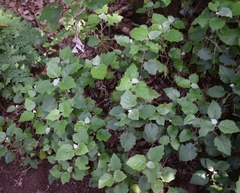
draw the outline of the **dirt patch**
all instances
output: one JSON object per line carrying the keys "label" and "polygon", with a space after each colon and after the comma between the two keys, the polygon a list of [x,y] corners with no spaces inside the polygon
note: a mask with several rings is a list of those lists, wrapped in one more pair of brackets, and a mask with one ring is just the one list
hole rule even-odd
{"label": "dirt patch", "polygon": [[2,157],[0,160],[0,193],[57,193],[55,192],[62,193],[75,193],[79,192],[84,193],[102,193],[106,191],[102,190],[96,189],[89,187],[88,183],[89,177],[85,177],[83,181],[79,181],[71,180],[72,181],[63,185],[59,180],[55,181],[50,185],[48,181],[48,176],[50,168],[51,170],[52,165],[46,161],[40,163],[38,169],[34,169],[29,167],[23,167],[19,161],[15,161],[8,164],[7,165]]}

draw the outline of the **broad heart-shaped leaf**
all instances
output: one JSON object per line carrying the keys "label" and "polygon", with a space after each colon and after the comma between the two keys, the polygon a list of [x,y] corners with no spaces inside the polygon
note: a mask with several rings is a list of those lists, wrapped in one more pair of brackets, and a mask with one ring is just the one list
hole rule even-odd
{"label": "broad heart-shaped leaf", "polygon": [[70,160],[74,157],[74,151],[72,145],[68,144],[63,144],[58,150],[56,154],[55,160],[63,161]]}
{"label": "broad heart-shaped leaf", "polygon": [[216,136],[214,140],[214,144],[220,152],[224,153],[225,154],[230,156],[231,154],[231,142],[229,138],[225,135],[221,134],[223,135],[217,136]]}
{"label": "broad heart-shaped leaf", "polygon": [[60,76],[61,72],[61,67],[59,67],[60,59],[58,58],[54,58],[50,60],[47,64],[47,75],[51,78],[56,78]]}
{"label": "broad heart-shaped leaf", "polygon": [[193,133],[188,129],[183,129],[180,134],[179,137],[179,142],[184,142],[188,141],[193,137]]}
{"label": "broad heart-shaped leaf", "polygon": [[209,88],[207,92],[208,95],[214,98],[220,98],[224,96],[226,92],[225,92],[223,87],[221,86],[214,86],[210,88]]}
{"label": "broad heart-shaped leaf", "polygon": [[60,179],[61,179],[61,183],[64,185],[66,183],[70,181],[70,174],[67,172],[63,172]]}
{"label": "broad heart-shaped leaf", "polygon": [[111,133],[105,129],[99,129],[97,132],[97,139],[100,141],[105,141],[103,142],[109,141],[107,140],[111,137]]}
{"label": "broad heart-shaped leaf", "polygon": [[137,109],[130,109],[132,110],[128,110],[128,118],[132,120],[139,120],[139,110]]}
{"label": "broad heart-shaped leaf", "polygon": [[160,162],[160,161],[162,158],[164,154],[164,146],[162,145],[161,145],[154,147],[150,148],[147,154],[148,159],[150,159],[152,161],[157,163]]}
{"label": "broad heart-shaped leaf", "polygon": [[194,159],[197,155],[196,151],[196,147],[191,143],[188,143],[185,145],[182,144],[180,147],[179,154],[179,159],[182,161],[190,161]]}
{"label": "broad heart-shaped leaf", "polygon": [[164,72],[165,76],[168,72],[168,68],[163,64],[158,61],[159,60],[150,59],[149,61],[145,62],[144,63],[144,68],[149,74],[156,75],[157,71],[162,72]]}
{"label": "broad heart-shaped leaf", "polygon": [[104,173],[100,178],[98,182],[98,188],[100,188],[100,189],[106,186],[111,187],[113,185],[114,181],[114,180],[113,176],[109,173]]}
{"label": "broad heart-shaped leaf", "polygon": [[163,187],[163,182],[159,179],[156,180],[151,183],[151,188],[154,193],[158,193],[162,191]]}
{"label": "broad heart-shaped leaf", "polygon": [[225,7],[223,7],[218,11],[220,12],[217,12],[218,15],[232,18],[232,12],[229,8]]}
{"label": "broad heart-shaped leaf", "polygon": [[33,120],[34,116],[34,113],[33,112],[25,111],[21,114],[19,121],[18,119],[18,122],[22,122],[29,121]]}
{"label": "broad heart-shaped leaf", "polygon": [[184,98],[180,100],[179,98],[178,102],[181,106],[182,110],[184,113],[184,114],[189,115],[189,114],[193,115],[198,112],[198,108],[194,103],[190,102],[187,101],[186,98]]}
{"label": "broad heart-shaped leaf", "polygon": [[69,117],[71,112],[73,111],[73,107],[72,109],[70,100],[65,100],[59,104],[59,111],[62,112],[63,117]]}
{"label": "broad heart-shaped leaf", "polygon": [[36,106],[35,102],[28,98],[26,98],[24,106],[25,106],[26,110],[31,111],[32,111]]}
{"label": "broad heart-shaped leaf", "polygon": [[117,192],[121,193],[119,192],[124,193],[128,193],[129,192],[128,185],[127,185],[123,182],[124,183],[117,184],[114,188],[114,193],[119,193]]}
{"label": "broad heart-shaped leaf", "polygon": [[163,168],[162,168],[160,172],[160,176],[163,182],[169,182],[175,179],[175,177],[177,170],[173,169],[169,167],[165,167]]}
{"label": "broad heart-shaped leaf", "polygon": [[175,29],[170,29],[170,31],[169,31],[163,35],[165,39],[166,40],[170,42],[178,42],[183,40],[183,36],[182,33]]}
{"label": "broad heart-shaped leaf", "polygon": [[206,172],[202,170],[199,170],[197,171],[193,174],[191,179],[190,182],[192,184],[203,186],[207,184],[209,182],[209,178],[207,173]]}
{"label": "broad heart-shaped leaf", "polygon": [[145,40],[148,36],[148,30],[143,28],[137,27],[135,27],[131,32],[131,37],[136,40],[141,41]]}
{"label": "broad heart-shaped leaf", "polygon": [[72,54],[72,52],[70,46],[68,46],[66,47],[60,51],[60,57],[62,60],[66,60],[70,59],[70,58]]}
{"label": "broad heart-shaped leaf", "polygon": [[176,89],[172,88],[167,88],[163,89],[166,94],[169,98],[173,100],[177,100],[180,96],[180,92]]}
{"label": "broad heart-shaped leaf", "polygon": [[138,68],[137,68],[135,64],[131,64],[127,69],[124,74],[126,78],[127,77],[131,79],[134,78],[138,78],[139,76]]}
{"label": "broad heart-shaped leaf", "polygon": [[146,166],[146,161],[147,161],[144,155],[140,155],[136,154],[127,161],[126,164],[133,169],[139,171],[143,170]]}
{"label": "broad heart-shaped leaf", "polygon": [[120,85],[116,87],[116,90],[121,91],[129,90],[132,86],[132,82],[130,78],[126,77],[123,77],[120,82]]}
{"label": "broad heart-shaped leaf", "polygon": [[46,119],[48,120],[55,121],[53,120],[58,120],[60,117],[60,111],[58,109],[54,109],[47,115]]}
{"label": "broad heart-shaped leaf", "polygon": [[153,143],[156,141],[158,136],[156,135],[159,133],[159,129],[157,125],[152,123],[148,123],[150,124],[146,124],[144,128],[144,131],[143,136],[148,142]]}
{"label": "broad heart-shaped leaf", "polygon": [[219,119],[221,117],[222,111],[221,113],[221,108],[217,102],[213,100],[210,104],[207,111],[208,115],[211,119]]}
{"label": "broad heart-shaped leaf", "polygon": [[213,51],[209,48],[202,48],[198,51],[197,55],[200,56],[198,57],[205,61],[210,60],[212,57],[211,51]]}
{"label": "broad heart-shaped leaf", "polygon": [[59,84],[58,83],[59,88],[69,90],[67,89],[75,88],[76,87],[76,83],[75,83],[73,78],[69,76],[65,77],[64,77]]}
{"label": "broad heart-shaped leaf", "polygon": [[222,133],[223,132],[225,134],[230,134],[235,133],[240,131],[238,127],[236,125],[234,121],[230,120],[223,120],[223,122],[222,120],[218,126]]}
{"label": "broad heart-shaped leaf", "polygon": [[89,152],[89,151],[86,145],[82,142],[80,142],[77,146],[77,148],[75,150],[75,154],[78,155],[83,155]]}
{"label": "broad heart-shaped leaf", "polygon": [[125,91],[123,95],[121,97],[120,102],[121,106],[125,109],[130,109],[135,106],[136,106],[137,102],[136,99],[138,98],[134,95],[133,95],[131,91],[127,90],[128,91]]}
{"label": "broad heart-shaped leaf", "polygon": [[123,133],[120,137],[120,140],[121,144],[125,151],[128,151],[132,149],[132,148],[136,143],[136,138],[133,133],[125,133],[127,132]]}
{"label": "broad heart-shaped leaf", "polygon": [[210,18],[209,25],[211,27],[212,31],[218,30],[222,28],[225,24],[226,21],[224,20],[226,19],[215,17],[211,19]]}
{"label": "broad heart-shaped leaf", "polygon": [[89,161],[87,156],[85,155],[84,155],[80,157],[77,157],[76,161],[75,159],[75,164],[78,168],[80,170],[88,170],[89,168],[89,167],[85,165],[87,165]]}
{"label": "broad heart-shaped leaf", "polygon": [[102,80],[104,79],[107,73],[107,66],[104,64],[99,64],[99,65],[92,68],[90,72],[93,78],[99,79]]}
{"label": "broad heart-shaped leaf", "polygon": [[232,68],[228,68],[221,65],[219,67],[219,71],[220,79],[225,83],[232,83],[234,79],[235,75],[235,73],[233,69]]}
{"label": "broad heart-shaped leaf", "polygon": [[114,178],[115,182],[120,182],[124,180],[127,176],[121,171],[120,170],[116,170],[115,172],[114,170]]}
{"label": "broad heart-shaped leaf", "polygon": [[120,170],[122,166],[121,161],[118,156],[114,153],[111,158],[110,161],[109,165],[108,163],[109,168],[113,171],[116,170]]}

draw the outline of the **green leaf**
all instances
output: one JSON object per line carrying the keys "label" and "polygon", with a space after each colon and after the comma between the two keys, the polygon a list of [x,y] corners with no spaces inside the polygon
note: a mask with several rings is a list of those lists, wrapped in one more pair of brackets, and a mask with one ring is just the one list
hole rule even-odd
{"label": "green leaf", "polygon": [[219,126],[218,126],[222,133],[223,132],[225,134],[229,134],[236,133],[240,131],[238,127],[236,125],[234,121],[230,120],[224,120],[220,122]]}
{"label": "green leaf", "polygon": [[167,7],[171,2],[171,0],[162,0]]}
{"label": "green leaf", "polygon": [[0,145],[0,158],[6,154],[8,149],[6,149],[8,148],[2,145]]}
{"label": "green leaf", "polygon": [[209,88],[207,92],[208,95],[214,98],[220,98],[224,96],[226,92],[225,92],[223,87],[221,86],[214,86],[210,88]]}
{"label": "green leaf", "polygon": [[115,22],[116,23],[121,21],[123,17],[121,16],[117,13],[112,13],[112,15],[108,14],[107,15],[107,20],[108,24],[113,26]]}
{"label": "green leaf", "polygon": [[185,145],[182,144],[180,147],[179,154],[179,159],[182,161],[190,161],[192,160],[197,156],[196,149],[192,143],[188,143]]}
{"label": "green leaf", "polygon": [[201,123],[201,124],[199,132],[199,137],[201,137],[205,136],[211,131],[213,131],[215,126],[214,125],[211,121],[205,120]]}
{"label": "green leaf", "polygon": [[59,120],[60,116],[60,111],[56,109],[54,109],[47,115],[46,119],[53,121],[55,120]]}
{"label": "green leaf", "polygon": [[111,158],[110,161],[109,165],[108,163],[109,168],[113,171],[118,170],[120,170],[122,166],[121,161],[118,156],[114,153]]}
{"label": "green leaf", "polygon": [[134,39],[138,41],[142,41],[146,39],[147,39],[148,35],[148,30],[143,28],[137,27],[135,27],[131,32],[131,37]]}
{"label": "green leaf", "polygon": [[161,115],[165,115],[169,113],[171,111],[172,107],[170,104],[160,104],[157,108],[158,113]]}
{"label": "green leaf", "polygon": [[154,147],[150,148],[147,154],[148,159],[152,161],[157,163],[161,161],[160,160],[163,158],[164,152],[164,146],[162,145],[161,145]]}
{"label": "green leaf", "polygon": [[46,68],[47,72],[47,75],[51,78],[56,78],[60,76],[61,72],[61,67],[59,67],[60,59],[58,58],[54,58],[50,60],[47,64],[47,70]]}
{"label": "green leaf", "polygon": [[63,144],[57,151],[56,155],[55,160],[63,161],[70,160],[74,157],[74,152],[73,147],[69,144]]}
{"label": "green leaf", "polygon": [[61,183],[64,185],[66,183],[70,181],[70,174],[67,172],[63,172],[60,179],[61,179]]}
{"label": "green leaf", "polygon": [[173,29],[169,29],[171,30],[169,31],[163,35],[165,39],[166,40],[172,42],[178,42],[183,40],[183,36],[182,33],[177,30]]}
{"label": "green leaf", "polygon": [[25,106],[26,110],[31,111],[36,107],[36,106],[35,102],[30,99],[26,98],[25,102]]}
{"label": "green leaf", "polygon": [[151,188],[154,193],[158,193],[162,191],[163,189],[163,182],[159,179],[156,180],[151,183]]}
{"label": "green leaf", "polygon": [[87,165],[89,161],[87,156],[85,155],[84,155],[80,157],[77,157],[76,161],[75,159],[75,164],[78,168],[80,170],[88,170],[89,168],[89,167],[85,165]]}
{"label": "green leaf", "polygon": [[117,185],[114,187],[114,193],[121,193],[119,192],[124,193],[128,193],[129,191],[128,187],[125,183],[121,183]]}
{"label": "green leaf", "polygon": [[136,143],[136,138],[133,133],[125,133],[127,132],[123,133],[120,137],[120,140],[121,144],[125,151],[127,151],[131,150]]}
{"label": "green leaf", "polygon": [[208,115],[211,119],[219,119],[221,117],[222,111],[221,113],[221,108],[217,102],[213,100],[210,104],[207,111]]}
{"label": "green leaf", "polygon": [[148,142],[153,143],[157,140],[158,136],[156,135],[159,133],[159,129],[157,125],[156,124],[152,124],[148,123],[150,124],[146,124],[144,128],[144,131],[143,136]]}
{"label": "green leaf", "polygon": [[89,138],[89,136],[87,132],[87,129],[82,126],[75,125],[75,128],[77,133],[73,134],[73,141],[76,143],[82,142],[87,143]]}
{"label": "green leaf", "polygon": [[128,118],[132,120],[139,120],[139,113],[138,109],[131,109],[133,110],[128,110]]}
{"label": "green leaf", "polygon": [[161,25],[168,20],[167,19],[167,18],[160,14],[154,13],[153,13],[152,17],[152,21],[154,24],[158,24]]}
{"label": "green leaf", "polygon": [[[95,37],[96,36],[91,36],[88,41],[87,45],[91,47],[93,47],[98,46],[98,45],[100,42],[99,38]],[[92,13],[90,16],[93,15]]]}
{"label": "green leaf", "polygon": [[235,73],[233,69],[232,68],[228,68],[221,65],[219,67],[219,71],[220,79],[225,83],[229,83],[229,84],[233,82],[235,75]]}
{"label": "green leaf", "polygon": [[161,33],[160,31],[154,30],[155,31],[151,31],[148,35],[148,36],[150,40],[154,40],[154,39],[158,38]]}
{"label": "green leaf", "polygon": [[173,100],[177,100],[180,96],[180,92],[176,89],[172,88],[167,88],[163,89],[166,94],[169,98]]}
{"label": "green leaf", "polygon": [[7,164],[11,162],[15,159],[16,155],[14,152],[6,152],[5,157],[5,161]]}
{"label": "green leaf", "polygon": [[182,110],[184,113],[184,114],[189,115],[189,114],[193,115],[198,112],[198,108],[195,104],[184,99],[182,100],[178,100],[178,102],[181,106]]}
{"label": "green leaf", "polygon": [[18,119],[18,122],[23,122],[30,121],[34,119],[34,113],[33,112],[25,111],[21,114],[19,121]]}
{"label": "green leaf", "polygon": [[71,113],[73,110],[72,106],[71,108],[71,104],[70,100],[65,100],[59,104],[59,111],[62,112],[63,117],[69,117]]}
{"label": "green leaf", "polygon": [[0,132],[0,142],[3,142],[4,141],[6,137],[6,133],[4,132]]}
{"label": "green leaf", "polygon": [[66,47],[61,50],[59,55],[62,60],[66,60],[70,59],[70,58],[72,54],[72,52],[70,46],[68,46]]}
{"label": "green leaf", "polygon": [[156,107],[152,105],[148,105],[144,104],[145,105],[141,105],[139,108],[139,116],[144,119],[146,119],[152,117],[153,117],[153,116],[156,111]]}
{"label": "green leaf", "polygon": [[107,73],[107,66],[104,64],[99,64],[99,65],[92,68],[90,72],[93,78],[99,79],[102,80],[104,79]]}
{"label": "green leaf", "polygon": [[120,102],[121,106],[125,109],[129,109],[128,110],[135,106],[136,106],[137,102],[136,99],[138,98],[134,95],[133,95],[131,91],[127,90],[128,91],[125,91],[123,95],[122,94]]}
{"label": "green leaf", "polygon": [[215,12],[217,12],[218,8],[218,7],[220,4],[218,1],[214,3],[212,2],[208,3],[208,5],[209,9]]}
{"label": "green leaf", "polygon": [[202,170],[199,170],[193,174],[191,179],[190,182],[192,184],[203,186],[207,184],[209,182],[209,178],[207,173],[206,172]]}
{"label": "green leaf", "polygon": [[235,28],[231,29],[229,28],[225,25],[219,32],[218,35],[221,40],[222,41],[227,45],[238,45],[238,42],[240,30],[239,28]]}
{"label": "green leaf", "polygon": [[232,12],[229,8],[225,7],[223,7],[219,10],[220,11],[215,14],[226,17],[232,18]]}
{"label": "green leaf", "polygon": [[116,182],[120,182],[124,180],[127,176],[121,171],[120,170],[116,170],[115,172],[114,170],[114,175],[113,175],[115,183]]}
{"label": "green leaf", "polygon": [[211,27],[212,31],[218,30],[222,28],[225,24],[225,20],[223,18],[213,17],[215,18],[211,18],[209,22],[209,26]]}
{"label": "green leaf", "polygon": [[76,86],[76,83],[75,83],[73,78],[69,76],[67,76],[63,78],[59,84],[58,83],[59,88],[67,90],[73,88],[77,87]]}
{"label": "green leaf", "polygon": [[151,59],[146,62],[144,62],[144,68],[149,74],[156,75],[157,71],[162,72],[164,72],[165,76],[168,72],[168,68],[165,65],[161,63],[157,60],[153,59]]}
{"label": "green leaf", "polygon": [[14,105],[10,105],[7,110],[8,113],[15,111],[16,107]]}
{"label": "green leaf", "polygon": [[188,129],[183,129],[180,134],[179,137],[179,142],[184,142],[188,141],[193,137],[193,133]]}
{"label": "green leaf", "polygon": [[225,154],[230,156],[231,154],[231,143],[230,139],[227,136],[223,135],[219,135],[221,136],[216,136],[214,140],[214,144],[220,152],[224,153]]}
{"label": "green leaf", "polygon": [[97,132],[97,139],[100,141],[105,141],[103,142],[109,141],[107,140],[111,137],[111,133],[109,132],[105,129],[99,129]]}
{"label": "green leaf", "polygon": [[177,85],[183,88],[190,88],[191,86],[191,84],[189,80],[184,78],[180,76],[176,76],[174,77],[176,84],[177,82]]}
{"label": "green leaf", "polygon": [[161,178],[163,182],[169,182],[175,179],[175,177],[177,170],[173,169],[169,167],[165,167],[161,169],[160,174],[160,178]]}
{"label": "green leaf", "polygon": [[240,177],[239,175],[238,181],[236,183],[236,192],[239,192],[240,190]]}
{"label": "green leaf", "polygon": [[132,87],[132,83],[131,79],[127,77],[123,77],[120,82],[120,85],[116,87],[116,90],[123,91],[128,90]]}
{"label": "green leaf", "polygon": [[135,64],[131,64],[127,69],[124,74],[125,74],[125,77],[127,77],[131,79],[134,78],[138,78],[139,76],[138,69],[136,65]]}
{"label": "green leaf", "polygon": [[143,170],[146,166],[146,160],[145,156],[141,155],[137,155],[139,154],[135,155],[129,159],[126,163],[128,166],[135,170],[139,171]]}
{"label": "green leaf", "polygon": [[202,48],[198,51],[197,56],[200,56],[198,57],[205,61],[210,60],[212,57],[212,53],[211,52],[212,50],[208,48]]}
{"label": "green leaf", "polygon": [[100,178],[98,182],[98,188],[100,188],[100,189],[106,186],[111,187],[113,185],[114,181],[114,179],[112,175],[108,173],[104,173]]}
{"label": "green leaf", "polygon": [[84,144],[86,143],[81,142],[79,144],[78,142],[77,148],[75,150],[75,154],[78,155],[83,155],[89,152],[88,147]]}
{"label": "green leaf", "polygon": [[184,119],[184,123],[182,124],[186,125],[189,124],[193,124],[196,118],[194,115],[188,114],[190,115],[187,115]]}

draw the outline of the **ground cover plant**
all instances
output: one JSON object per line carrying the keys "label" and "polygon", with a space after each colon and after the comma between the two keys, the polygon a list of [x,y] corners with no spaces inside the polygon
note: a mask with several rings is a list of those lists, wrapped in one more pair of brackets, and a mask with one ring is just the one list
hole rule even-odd
{"label": "ground cover plant", "polygon": [[[180,173],[179,168],[170,162],[175,158],[179,164],[193,166],[189,180],[191,184],[198,185],[194,191],[205,192],[240,192],[239,167],[239,123],[239,101],[240,87],[239,60],[240,32],[239,25],[240,1],[211,0],[204,4],[194,1],[183,1],[179,9],[179,15],[168,13],[161,14],[161,10],[173,5],[170,0],[154,1],[138,1],[141,6],[136,10],[138,16],[145,16],[145,23],[135,23],[129,33],[117,30],[117,24],[125,17],[110,9],[112,1],[85,1],[65,0],[65,5],[60,5],[56,2],[47,6],[39,17],[40,21],[46,22],[46,29],[58,33],[54,40],[43,45],[54,50],[54,45],[71,36],[74,44],[63,48],[56,57],[46,58],[46,73],[36,77],[28,76],[21,81],[17,96],[21,95],[24,109],[17,121],[0,119],[1,130],[0,135],[0,156],[4,156],[7,162],[11,162],[18,151],[24,158],[22,162],[36,168],[40,160],[46,159],[54,165],[50,171],[49,182],[59,178],[63,184],[71,179],[82,180],[86,175],[91,174],[89,185],[100,189],[105,188],[107,192],[160,192],[164,189],[168,192],[188,192],[176,183]],[[84,54],[88,46],[95,51],[91,57]],[[14,111],[16,102],[7,110]],[[201,11],[197,12],[200,5]],[[55,20],[61,20],[60,24]],[[77,53],[84,57],[78,57]]]}

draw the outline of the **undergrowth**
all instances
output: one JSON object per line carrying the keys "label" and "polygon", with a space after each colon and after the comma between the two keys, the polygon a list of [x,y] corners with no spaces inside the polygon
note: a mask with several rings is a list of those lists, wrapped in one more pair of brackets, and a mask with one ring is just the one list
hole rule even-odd
{"label": "undergrowth", "polygon": [[[51,46],[70,36],[75,36],[75,46],[62,49],[58,57],[46,59],[46,75],[38,78],[30,77],[22,79],[20,92],[24,99],[24,110],[17,122],[0,118],[0,156],[4,156],[7,163],[12,161],[16,155],[16,149],[24,156],[23,163],[36,167],[40,160],[47,160],[54,165],[50,171],[49,182],[59,178],[63,184],[73,179],[82,180],[86,175],[91,174],[89,184],[94,187],[106,188],[106,192],[150,192],[159,193],[164,187],[167,193],[187,191],[175,185],[171,186],[179,172],[177,168],[167,162],[173,157],[186,165],[193,165],[195,169],[190,179],[190,183],[198,186],[198,190],[204,192],[240,192],[240,179],[239,150],[240,131],[239,113],[240,75],[238,69],[239,60],[240,32],[239,25],[240,1],[213,0],[209,2],[200,14],[196,15],[193,2],[182,2],[181,17],[165,16],[157,12],[156,9],[167,7],[171,0],[153,1],[144,1],[144,7],[136,11],[142,14],[148,14],[148,20],[146,24],[134,26],[129,35],[116,35],[109,37],[105,30],[115,29],[115,24],[121,21],[122,17],[116,12],[109,12],[108,1],[78,1],[64,0],[69,8],[64,14],[65,18],[62,29],[53,41],[43,46]],[[60,25],[55,21],[60,18],[63,8],[54,2],[45,8],[39,18],[45,21],[49,30],[55,31]],[[91,59],[81,59],[72,53],[85,53],[85,46],[97,48],[104,47],[104,52],[95,54]],[[95,99],[85,91],[91,88],[96,94]],[[96,100],[99,95],[106,95],[102,103]],[[114,40],[119,46],[113,47],[106,43]],[[191,23],[185,18],[195,15]],[[14,111],[15,107],[10,106],[9,109]]]}

